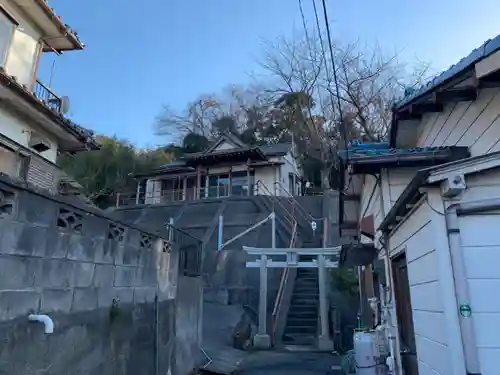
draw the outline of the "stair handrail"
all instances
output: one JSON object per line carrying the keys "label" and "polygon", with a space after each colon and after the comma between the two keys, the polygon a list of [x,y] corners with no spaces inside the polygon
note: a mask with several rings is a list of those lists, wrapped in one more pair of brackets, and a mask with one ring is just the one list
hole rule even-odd
{"label": "stair handrail", "polygon": [[312,223],[314,222],[318,223],[322,222],[324,226],[327,220],[325,217],[316,217],[310,214],[297,200],[282,184],[280,181],[275,181],[275,191],[278,190],[282,191],[286,194],[288,199],[292,206],[292,210],[298,212],[303,219],[307,221],[311,225],[311,229],[314,233],[315,229],[312,228]]}
{"label": "stair handrail", "polygon": [[[257,194],[259,190],[262,186],[263,191],[268,194],[260,195],[269,201],[274,211],[274,208],[277,203],[281,208],[289,217],[285,215],[284,217],[292,227],[293,227],[296,220],[293,213],[290,212],[279,200],[275,195],[275,193],[272,193],[269,189],[265,184],[265,183],[260,180],[258,180],[255,184],[256,190],[257,188]],[[292,206],[292,210],[293,212],[293,208]]]}
{"label": "stair handrail", "polygon": [[226,247],[228,245],[234,242],[245,235],[251,231],[264,224],[268,221],[272,219],[272,213],[265,218],[254,224],[236,235],[232,238],[223,243],[218,250],[219,251]]}
{"label": "stair handrail", "polygon": [[[284,290],[287,284],[289,275],[289,267],[284,268],[280,282],[272,314],[272,330],[273,338],[275,338],[276,333],[276,329],[277,317],[282,305]],[[294,248],[295,242],[297,235],[297,222],[295,222],[292,230],[292,234],[289,246],[289,248]]]}
{"label": "stair handrail", "polygon": [[280,191],[283,191],[292,202],[293,205],[298,207],[297,208],[298,212],[300,213],[302,217],[309,221],[319,221],[325,219],[323,218],[317,218],[310,214],[297,200],[283,185],[280,181],[276,181],[275,183],[274,181],[275,187],[277,186]]}

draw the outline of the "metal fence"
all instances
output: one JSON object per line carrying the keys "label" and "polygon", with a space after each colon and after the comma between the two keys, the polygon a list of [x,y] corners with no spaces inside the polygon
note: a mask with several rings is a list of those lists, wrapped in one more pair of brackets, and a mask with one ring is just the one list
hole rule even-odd
{"label": "metal fence", "polygon": [[202,272],[203,242],[182,229],[177,228],[170,223],[166,223],[166,227],[169,241],[179,250],[179,271],[181,275],[194,277],[195,276],[201,276]]}

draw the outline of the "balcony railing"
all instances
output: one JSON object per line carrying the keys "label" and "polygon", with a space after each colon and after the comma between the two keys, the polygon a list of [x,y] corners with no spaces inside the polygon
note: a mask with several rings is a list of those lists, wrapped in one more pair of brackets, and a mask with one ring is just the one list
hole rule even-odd
{"label": "balcony railing", "polygon": [[61,108],[62,100],[49,88],[40,81],[36,80],[34,95],[45,103],[45,105],[52,109],[56,111],[61,112]]}

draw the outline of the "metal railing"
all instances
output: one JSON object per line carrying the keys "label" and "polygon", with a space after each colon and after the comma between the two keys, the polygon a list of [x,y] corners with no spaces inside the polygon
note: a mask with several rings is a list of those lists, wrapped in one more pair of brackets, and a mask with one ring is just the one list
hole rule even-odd
{"label": "metal railing", "polygon": [[37,79],[35,86],[34,95],[45,103],[45,105],[54,110],[61,112],[61,108],[62,100],[47,86]]}
{"label": "metal railing", "polygon": [[[276,212],[276,207],[278,207],[285,213],[280,217],[285,220],[288,225],[292,228],[296,222],[295,215],[294,217],[293,205],[291,211],[276,197],[275,193],[271,192],[267,186],[260,180],[258,180],[255,185],[256,194],[264,198],[272,208],[272,212]],[[262,191],[266,194],[259,195],[259,192]]]}
{"label": "metal railing", "polygon": [[[325,218],[323,217],[319,218],[312,215],[308,212],[286,188],[281,184],[282,183],[278,181],[274,183],[274,189],[277,194],[275,195],[277,196],[285,198],[291,206],[294,213],[299,216],[306,221],[311,225],[311,229],[314,233],[315,229],[312,229],[312,223],[325,223]],[[282,192],[285,195],[281,195]]]}
{"label": "metal railing", "polygon": [[[290,272],[289,268],[284,268],[277,294],[272,314],[272,330],[273,340],[276,340],[276,334],[277,322],[278,316],[282,306],[285,288],[288,283],[289,276]],[[292,232],[291,240],[290,241],[289,248],[294,248],[297,235],[297,223],[295,223]]]}
{"label": "metal railing", "polygon": [[116,207],[137,204],[153,203],[158,204],[183,201],[192,201],[202,199],[232,197],[242,197],[250,195],[254,195],[255,189],[253,184],[248,188],[244,185],[235,185],[231,186],[227,185],[203,187],[198,188],[194,187],[190,187],[185,189],[165,189],[160,192],[154,192],[148,193],[143,191],[138,194],[136,193],[132,193],[126,194],[118,193],[116,199]]}
{"label": "metal railing", "polygon": [[[203,244],[202,240],[181,229],[177,228],[173,225],[173,219],[170,219],[170,222],[166,222],[165,225],[167,232],[168,239],[170,244],[177,247],[179,252],[179,273],[185,276],[201,276],[202,272],[202,258]],[[164,251],[168,251],[168,249],[164,249]]]}

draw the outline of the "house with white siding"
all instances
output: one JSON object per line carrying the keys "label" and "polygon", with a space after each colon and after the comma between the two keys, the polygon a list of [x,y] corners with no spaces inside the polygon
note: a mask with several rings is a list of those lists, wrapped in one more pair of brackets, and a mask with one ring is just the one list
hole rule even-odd
{"label": "house with white siding", "polygon": [[180,160],[168,163],[155,170],[148,173],[135,176],[138,181],[136,197],[136,203],[156,204],[178,201],[186,201],[210,198],[218,198],[234,196],[268,195],[283,196],[295,196],[300,194],[301,190],[302,173],[296,161],[295,149],[293,143],[285,143],[269,144],[258,146],[249,146],[231,133],[225,132],[218,137],[207,149],[202,152],[186,154]]}
{"label": "house with white siding", "polygon": [[500,287],[500,90],[500,36],[488,41],[423,87],[406,95],[394,108],[389,143],[352,148],[342,154],[352,177],[360,180],[358,192],[360,199],[357,217],[361,241],[375,245],[372,260],[362,263],[364,275],[383,274],[365,295],[380,295],[381,323],[385,329],[391,354],[387,361],[394,375],[462,375],[469,374],[498,375],[500,371],[500,300],[496,294]]}
{"label": "house with white siding", "polygon": [[0,0],[0,171],[14,177],[21,178],[47,189],[56,190],[61,170],[56,163],[59,152],[74,152],[95,149],[99,146],[93,141],[92,133],[68,120],[64,115],[68,111],[69,99],[54,92],[37,78],[37,74],[41,56],[46,53],[60,54],[65,51],[80,50],[85,47],[78,37],[50,7],[45,0]]}

